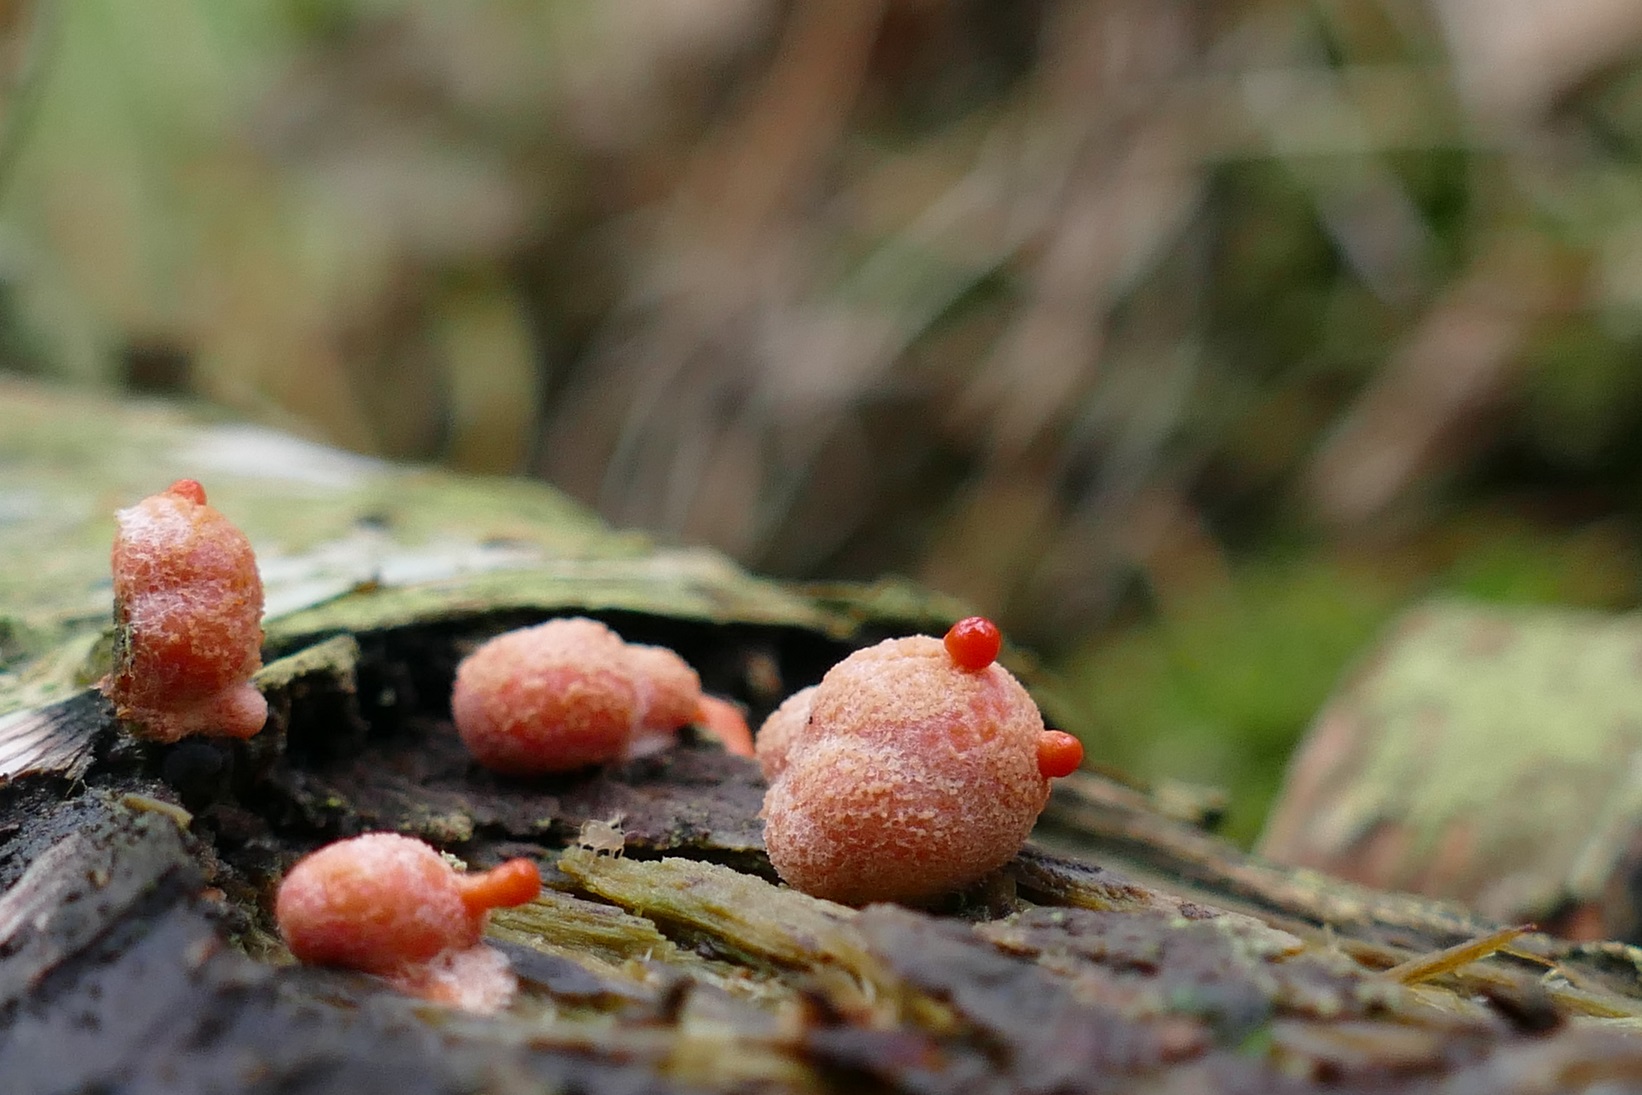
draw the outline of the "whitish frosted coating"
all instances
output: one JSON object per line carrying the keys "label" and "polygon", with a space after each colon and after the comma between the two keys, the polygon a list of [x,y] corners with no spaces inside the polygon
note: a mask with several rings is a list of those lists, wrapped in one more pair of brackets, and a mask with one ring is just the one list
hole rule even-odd
{"label": "whitish frosted coating", "polygon": [[259,732],[267,718],[266,701],[248,680],[261,665],[263,591],[249,540],[220,513],[206,503],[203,489],[194,481],[184,480],[116,514],[118,529],[111,557],[115,604],[115,667],[99,685],[136,735],[169,743],[191,734],[247,738]]}
{"label": "whitish frosted coating", "polygon": [[788,750],[795,735],[809,721],[817,686],[810,686],[791,695],[766,718],[756,738],[756,755],[766,780],[774,780],[786,767]]}
{"label": "whitish frosted coating", "polygon": [[851,655],[832,669],[814,690],[807,721],[795,717],[802,704],[775,725],[775,742],[765,749],[777,775],[765,799],[765,841],[772,863],[786,882],[807,893],[851,904],[926,900],[971,883],[1010,860],[1023,844],[1048,797],[1049,782],[1038,769],[1037,752],[1044,725],[1037,708],[1020,684],[1000,665],[969,672],[956,667],[939,639],[922,636],[887,641]]}
{"label": "whitish frosted coating", "polygon": [[410,994],[479,1014],[494,1014],[507,1006],[516,994],[518,982],[505,955],[487,944],[464,949],[444,952],[426,963],[411,967],[392,979],[398,988]]}
{"label": "whitish frosted coating", "polygon": [[503,634],[483,645],[459,665],[451,712],[463,741],[479,763],[504,774],[529,775],[563,771],[640,755],[670,744],[680,727],[702,720],[704,699],[698,674],[676,652],[660,647],[627,643],[606,626],[589,618],[553,619],[543,624]]}
{"label": "whitish frosted coating", "polygon": [[529,861],[513,860],[489,872],[461,875],[429,845],[397,834],[376,833],[338,842],[311,854],[294,866],[278,889],[275,912],[279,928],[294,956],[305,962],[356,969],[386,977],[405,992],[475,1011],[494,1011],[510,1001],[517,984],[503,956],[480,943],[489,908],[524,903],[540,892],[539,873]]}

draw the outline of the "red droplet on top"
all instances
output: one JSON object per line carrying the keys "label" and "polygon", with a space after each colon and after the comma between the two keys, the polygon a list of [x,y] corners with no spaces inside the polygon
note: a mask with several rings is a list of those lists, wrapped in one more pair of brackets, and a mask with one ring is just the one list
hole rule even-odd
{"label": "red droplet on top", "polygon": [[994,663],[1000,651],[1002,640],[1001,633],[995,624],[983,617],[976,616],[960,620],[951,627],[944,637],[944,646],[958,668],[977,673]]}
{"label": "red droplet on top", "polygon": [[206,504],[206,497],[204,489],[201,483],[193,479],[181,479],[176,481],[167,488],[166,493],[181,497],[200,505]]}
{"label": "red droplet on top", "polygon": [[1077,738],[1063,731],[1047,730],[1040,737],[1038,747],[1038,765],[1040,773],[1047,779],[1064,777],[1077,769],[1083,763],[1084,747]]}

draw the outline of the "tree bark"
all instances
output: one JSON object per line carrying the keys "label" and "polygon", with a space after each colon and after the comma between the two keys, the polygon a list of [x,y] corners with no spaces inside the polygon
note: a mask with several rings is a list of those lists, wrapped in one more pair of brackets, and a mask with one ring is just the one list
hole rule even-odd
{"label": "tree bark", "polygon": [[[757,767],[701,741],[619,767],[535,781],[502,780],[473,768],[452,734],[446,705],[455,662],[479,637],[552,614],[596,614],[632,639],[672,645],[699,669],[708,688],[765,711],[852,648],[884,635],[942,628],[959,608],[902,584],[806,591],[756,579],[711,554],[662,548],[604,527],[545,488],[385,466],[168,408],[108,404],[1,381],[0,494],[0,908],[0,1087],[7,1092],[471,1092],[727,1090],[1066,1091],[1555,1091],[1642,1083],[1637,951],[1618,944],[1575,945],[1481,921],[1460,908],[1366,889],[1265,863],[1157,810],[1143,791],[1088,772],[1065,781],[1033,843],[997,875],[933,908],[844,908],[779,887],[762,850]],[[269,584],[267,728],[250,742],[141,743],[122,731],[91,684],[106,666],[108,513],[184,475],[205,481],[213,502],[253,536]],[[550,888],[537,903],[492,915],[489,937],[509,955],[526,988],[508,1013],[481,1020],[403,997],[371,976],[295,965],[270,922],[270,892],[297,856],[329,840],[371,828],[414,833],[478,866],[523,853],[542,861]],[[1077,727],[1043,673],[1014,660],[1058,725]],[[577,846],[584,824],[619,823],[619,857]]]}

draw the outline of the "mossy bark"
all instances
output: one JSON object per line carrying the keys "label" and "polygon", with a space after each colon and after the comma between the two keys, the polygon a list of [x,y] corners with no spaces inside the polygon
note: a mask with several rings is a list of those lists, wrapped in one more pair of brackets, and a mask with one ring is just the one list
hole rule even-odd
{"label": "mossy bark", "polygon": [[[1615,944],[1575,947],[1532,933],[1514,936],[1459,910],[1272,867],[1158,811],[1143,793],[1093,774],[1066,781],[1035,843],[993,878],[930,909],[844,908],[779,887],[761,848],[757,768],[702,741],[606,770],[521,783],[475,771],[453,738],[445,705],[455,662],[476,638],[552,613],[586,612],[685,654],[711,688],[763,711],[851,648],[883,634],[940,627],[958,608],[902,585],[809,592],[754,579],[712,554],[664,549],[607,529],[544,488],[381,466],[160,407],[122,407],[6,383],[0,398],[22,427],[0,441],[0,547],[8,553],[0,610],[9,627],[0,710],[0,1071],[6,1091],[474,1092],[716,1090],[1096,1091],[1529,1090],[1642,1082],[1637,952]],[[124,734],[94,691],[106,631],[108,511],[188,474],[257,542],[269,578],[268,729],[250,742],[141,743]],[[297,855],[329,839],[376,827],[417,834],[479,866],[521,853],[542,861],[550,890],[538,903],[494,916],[490,931],[525,983],[509,1013],[482,1021],[409,1000],[367,976],[292,964],[268,917],[270,890]]]}

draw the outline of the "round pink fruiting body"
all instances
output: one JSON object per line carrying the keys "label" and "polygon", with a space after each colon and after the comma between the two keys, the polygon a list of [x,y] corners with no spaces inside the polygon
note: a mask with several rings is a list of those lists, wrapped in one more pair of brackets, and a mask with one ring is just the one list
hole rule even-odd
{"label": "round pink fruiting body", "polygon": [[625,644],[628,671],[639,693],[643,730],[671,734],[696,719],[702,694],[700,679],[695,670],[675,652],[663,647],[641,644]]}
{"label": "round pink fruiting body", "polygon": [[297,862],[281,884],[276,901],[276,918],[291,952],[303,962],[344,967],[375,973],[391,973],[408,962],[427,961],[444,950],[470,947],[479,942],[484,916],[472,914],[463,900],[454,869],[434,849],[420,841],[395,834],[378,833],[333,843]]}
{"label": "round pink fruiting body", "polygon": [[116,633],[113,671],[99,684],[136,735],[168,743],[192,734],[248,738],[261,730],[267,718],[266,700],[248,681],[261,664],[263,591],[251,545],[245,535],[205,501],[204,489],[195,480],[179,480],[166,490],[117,513],[117,532],[111,555]]}
{"label": "round pink fruiting body", "polygon": [[488,909],[526,903],[540,892],[540,877],[534,863],[514,859],[490,871],[462,875],[424,842],[395,834],[375,833],[331,844],[300,860],[285,877],[277,893],[275,915],[282,935],[296,958],[308,963],[350,968],[387,977],[405,991],[477,1010],[492,1010],[510,999],[515,982],[499,955],[491,957],[480,941]]}
{"label": "round pink fruiting body", "polygon": [[1045,730],[1036,705],[1012,675],[995,663],[975,670],[959,665],[940,639],[918,636],[891,640],[854,653],[830,670],[805,703],[802,692],[781,706],[760,732],[760,760],[774,780],[765,798],[765,843],[773,865],[784,880],[806,893],[851,904],[879,901],[921,902],[972,883],[1011,859],[1023,844],[1048,797],[1049,781],[1039,769],[1039,745]]}
{"label": "round pink fruiting body", "polygon": [[767,717],[756,737],[756,755],[766,780],[774,780],[786,767],[788,751],[795,736],[809,721],[817,686],[809,686],[788,697]]}
{"label": "round pink fruiting body", "polygon": [[565,618],[499,635],[478,648],[459,665],[452,697],[452,712],[460,737],[475,759],[492,770],[513,775],[532,775],[570,770],[622,757],[641,718],[640,696],[630,673],[627,646],[617,634],[598,622],[583,618]]}
{"label": "round pink fruiting body", "polygon": [[[478,762],[498,772],[525,776],[561,772],[642,755],[671,743],[680,727],[696,722],[736,730],[727,717],[704,696],[695,670],[676,653],[663,647],[627,643],[611,629],[589,618],[560,618],[500,635],[479,647],[458,666],[451,709],[460,737]],[[750,751],[750,735],[741,719],[741,751]]]}

